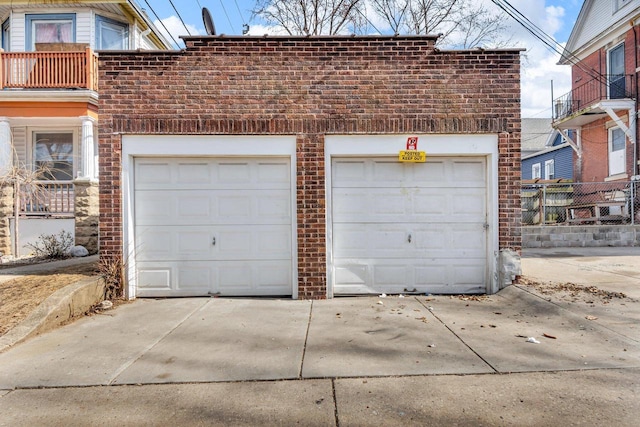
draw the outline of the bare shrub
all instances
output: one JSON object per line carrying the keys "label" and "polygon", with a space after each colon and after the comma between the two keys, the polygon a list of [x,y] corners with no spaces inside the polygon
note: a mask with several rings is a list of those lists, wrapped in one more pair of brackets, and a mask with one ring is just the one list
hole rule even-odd
{"label": "bare shrub", "polygon": [[29,249],[31,249],[36,257],[50,259],[60,259],[69,257],[69,253],[74,243],[74,237],[67,231],[63,230],[56,234],[52,234],[48,235],[42,234],[35,243],[30,243],[26,245]]}
{"label": "bare shrub", "polygon": [[98,269],[100,276],[105,283],[105,300],[113,300],[117,298],[121,298],[124,294],[123,292],[124,288],[124,271],[125,265],[123,262],[121,257],[117,256],[112,258],[101,258],[98,267]]}

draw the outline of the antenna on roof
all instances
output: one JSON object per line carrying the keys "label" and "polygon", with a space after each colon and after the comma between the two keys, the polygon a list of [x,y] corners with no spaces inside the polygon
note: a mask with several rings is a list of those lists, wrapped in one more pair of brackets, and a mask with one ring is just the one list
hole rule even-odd
{"label": "antenna on roof", "polygon": [[206,7],[202,7],[202,16],[204,23],[205,28],[207,35],[216,35],[216,33],[214,23],[210,13]]}

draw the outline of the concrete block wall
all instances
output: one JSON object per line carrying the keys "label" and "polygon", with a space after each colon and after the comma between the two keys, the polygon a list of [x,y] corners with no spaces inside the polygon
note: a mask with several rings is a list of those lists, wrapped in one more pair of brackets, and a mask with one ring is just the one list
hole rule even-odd
{"label": "concrete block wall", "polygon": [[153,135],[189,134],[196,135],[295,135],[297,142],[298,294],[300,298],[324,298],[326,294],[326,232],[324,142],[326,135],[379,134],[492,134],[498,136],[499,247],[519,250],[521,245],[520,166],[520,55],[519,49],[447,51],[436,50],[434,36],[377,36],[263,37],[196,36],[184,38],[187,49],[177,52],[101,52],[99,57],[100,99],[99,144],[100,172],[100,248],[103,259],[121,256],[123,244],[121,170],[122,134]]}
{"label": "concrete block wall", "polygon": [[640,246],[640,225],[589,225],[587,226],[548,226],[544,227],[536,226],[528,226],[522,228],[522,248],[530,248],[585,247],[594,247],[613,246],[617,247],[634,246]]}

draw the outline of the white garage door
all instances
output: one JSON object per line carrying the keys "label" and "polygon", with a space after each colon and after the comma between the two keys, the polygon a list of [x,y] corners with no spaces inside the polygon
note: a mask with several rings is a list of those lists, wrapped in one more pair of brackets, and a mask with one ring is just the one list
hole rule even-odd
{"label": "white garage door", "polygon": [[291,169],[289,158],[279,158],[136,158],[135,163],[135,251],[138,296],[177,296],[219,294],[233,296],[292,295]]}
{"label": "white garage door", "polygon": [[336,159],[332,160],[332,221],[334,294],[385,293],[486,293],[487,275],[487,204],[486,162],[483,157],[456,158],[432,157],[425,163],[399,163],[396,158]]}

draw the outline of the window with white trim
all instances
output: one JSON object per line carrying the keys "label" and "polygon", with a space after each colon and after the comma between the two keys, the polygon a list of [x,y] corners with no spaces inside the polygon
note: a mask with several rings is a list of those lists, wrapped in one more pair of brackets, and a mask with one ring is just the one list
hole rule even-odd
{"label": "window with white trim", "polygon": [[532,165],[532,179],[537,179],[541,178],[541,165],[540,163],[536,163]]}
{"label": "window with white trim", "polygon": [[608,63],[608,75],[609,97],[611,99],[621,99],[627,97],[625,69],[625,46],[623,42],[608,51],[607,55]]}
{"label": "window with white trim", "polygon": [[33,153],[34,165],[38,174],[40,179],[46,180],[65,181],[72,180],[74,176],[75,161],[74,160],[74,133],[71,131],[35,131],[33,134]]}
{"label": "window with white trim", "polygon": [[10,18],[7,18],[2,24],[2,46],[1,44],[2,49],[6,52],[10,51]]}
{"label": "window with white trim", "polygon": [[624,131],[618,127],[609,129],[608,159],[609,171],[609,176],[620,174],[626,172],[626,137]]}
{"label": "window with white trim", "polygon": [[555,177],[555,170],[554,159],[549,159],[551,160],[546,160],[544,165],[545,171],[545,179],[554,179]]}
{"label": "window with white trim", "polygon": [[98,15],[96,18],[96,38],[95,45],[97,50],[125,50],[129,48],[128,33],[129,28],[128,24],[117,21]]}
{"label": "window with white trim", "polygon": [[27,51],[34,51],[37,43],[71,43],[75,42],[75,14],[27,14],[25,17],[25,42]]}

